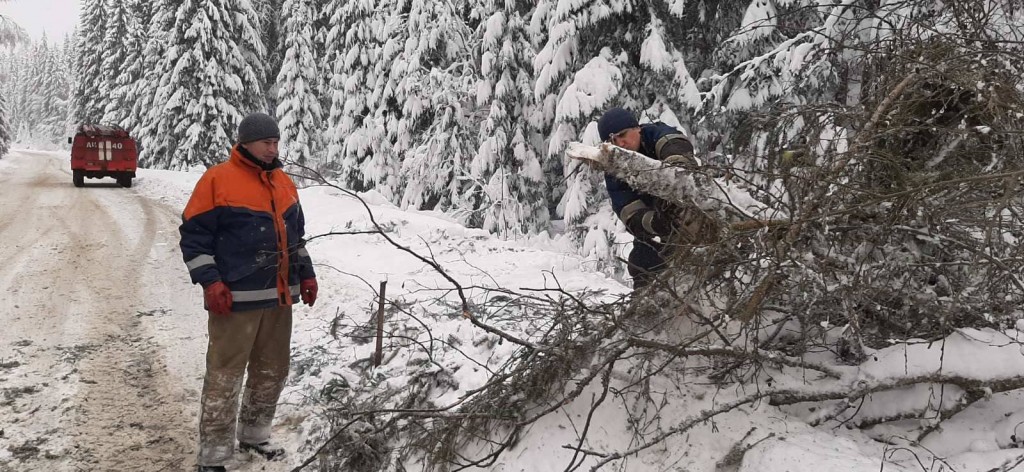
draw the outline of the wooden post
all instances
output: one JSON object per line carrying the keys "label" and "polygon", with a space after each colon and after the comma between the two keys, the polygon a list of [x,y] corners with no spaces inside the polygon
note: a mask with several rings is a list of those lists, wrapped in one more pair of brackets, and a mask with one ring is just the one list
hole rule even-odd
{"label": "wooden post", "polygon": [[382,351],[384,320],[384,311],[385,301],[386,281],[380,281],[379,302],[377,317],[377,322],[376,345],[373,362],[374,367],[379,367],[382,361],[383,352]]}

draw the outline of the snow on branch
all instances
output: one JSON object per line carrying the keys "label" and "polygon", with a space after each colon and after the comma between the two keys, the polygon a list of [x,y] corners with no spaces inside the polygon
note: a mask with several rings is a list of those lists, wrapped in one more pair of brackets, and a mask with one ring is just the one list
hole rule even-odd
{"label": "snow on branch", "polygon": [[621,71],[604,57],[598,56],[587,63],[580,71],[576,73],[572,82],[566,89],[556,107],[556,120],[574,122],[581,117],[590,116],[607,104],[610,99],[618,93],[623,79]]}
{"label": "snow on branch", "polygon": [[565,154],[572,159],[583,161],[626,182],[635,189],[672,202],[692,202],[705,211],[736,211],[746,217],[754,218],[767,210],[767,206],[757,201],[746,192],[734,184],[721,181],[707,182],[706,176],[686,168],[663,163],[640,154],[606,143],[596,146],[587,146],[580,143],[570,143]]}

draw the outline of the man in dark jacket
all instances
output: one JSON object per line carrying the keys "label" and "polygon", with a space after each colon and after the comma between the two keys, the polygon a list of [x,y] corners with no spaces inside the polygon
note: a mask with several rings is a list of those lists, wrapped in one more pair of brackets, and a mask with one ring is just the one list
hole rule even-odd
{"label": "man in dark jacket", "polygon": [[[678,205],[633,189],[630,185],[610,174],[606,174],[606,184],[613,208],[628,230],[635,238],[632,250],[628,258],[628,270],[633,279],[634,288],[638,289],[650,284],[661,270],[666,267],[666,257],[670,254],[674,244],[683,243],[696,244],[702,242],[703,225],[708,224],[707,217],[694,205]],[[670,164],[696,169],[699,164],[693,154],[693,146],[679,130],[660,122],[641,125],[629,111],[616,107],[606,111],[597,123],[601,140],[631,151],[638,152],[650,158]]]}
{"label": "man in dark jacket", "polygon": [[[295,185],[282,169],[278,154],[279,128],[274,118],[260,112],[247,115],[238,126],[238,143],[232,150],[228,161],[212,167],[201,177],[183,213],[180,247],[192,281],[203,286],[205,306],[209,312],[209,341],[201,407],[198,464],[200,471],[225,471],[224,464],[233,456],[236,437],[240,448],[272,460],[283,456],[284,450],[269,443],[272,420],[289,371],[292,305],[299,299],[311,307],[317,297],[317,285],[312,263],[303,243],[304,217]],[[242,378],[247,372],[247,380],[242,393]],[[243,402],[238,410],[239,394]]]}

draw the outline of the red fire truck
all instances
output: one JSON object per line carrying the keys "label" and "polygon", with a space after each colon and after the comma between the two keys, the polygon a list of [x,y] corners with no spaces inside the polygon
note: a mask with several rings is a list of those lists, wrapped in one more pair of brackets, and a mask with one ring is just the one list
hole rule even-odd
{"label": "red fire truck", "polygon": [[136,143],[123,128],[114,126],[94,125],[80,125],[74,137],[67,140],[72,145],[71,156],[71,166],[74,186],[83,187],[85,178],[95,178],[112,177],[116,179],[118,184],[126,188],[131,187],[137,168],[137,150]]}

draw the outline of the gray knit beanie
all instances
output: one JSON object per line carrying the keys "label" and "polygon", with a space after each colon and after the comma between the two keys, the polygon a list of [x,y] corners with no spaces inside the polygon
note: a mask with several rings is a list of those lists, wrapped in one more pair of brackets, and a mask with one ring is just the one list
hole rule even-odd
{"label": "gray knit beanie", "polygon": [[280,138],[280,131],[276,120],[272,117],[265,113],[259,112],[248,114],[240,123],[238,129],[238,143],[247,143],[268,138]]}

